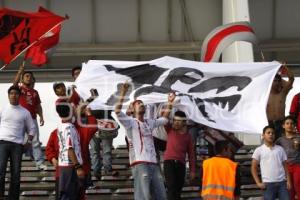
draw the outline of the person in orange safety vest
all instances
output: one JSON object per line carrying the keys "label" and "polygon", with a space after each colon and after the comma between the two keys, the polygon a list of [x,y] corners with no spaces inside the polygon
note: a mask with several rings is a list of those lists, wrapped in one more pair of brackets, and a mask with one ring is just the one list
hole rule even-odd
{"label": "person in orange safety vest", "polygon": [[239,199],[240,193],[240,179],[238,167],[238,164],[230,159],[233,153],[229,145],[229,141],[217,141],[215,145],[215,151],[216,155],[213,157],[208,159],[203,162],[203,167],[202,188],[201,195],[204,200],[229,199],[227,200],[235,199]]}

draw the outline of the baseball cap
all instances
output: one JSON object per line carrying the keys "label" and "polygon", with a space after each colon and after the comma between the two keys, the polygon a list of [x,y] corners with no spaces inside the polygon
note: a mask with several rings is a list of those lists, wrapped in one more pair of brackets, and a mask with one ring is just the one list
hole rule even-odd
{"label": "baseball cap", "polygon": [[53,85],[53,90],[55,91],[56,88],[61,85],[65,86],[66,85],[62,82],[55,82]]}

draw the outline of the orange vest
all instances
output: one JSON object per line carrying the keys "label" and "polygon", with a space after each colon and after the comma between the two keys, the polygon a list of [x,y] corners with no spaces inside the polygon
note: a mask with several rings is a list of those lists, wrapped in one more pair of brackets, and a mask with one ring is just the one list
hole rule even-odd
{"label": "orange vest", "polygon": [[219,199],[230,200],[234,199],[235,181],[237,164],[229,159],[220,157],[213,157],[208,159],[203,162],[203,171],[202,190],[201,194],[204,200],[213,200]]}

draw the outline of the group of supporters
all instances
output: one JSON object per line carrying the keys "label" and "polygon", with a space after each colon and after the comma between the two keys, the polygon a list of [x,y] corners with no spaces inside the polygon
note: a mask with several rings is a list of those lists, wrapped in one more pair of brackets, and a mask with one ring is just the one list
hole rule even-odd
{"label": "group of supporters", "polygon": [[[57,127],[50,135],[45,152],[47,160],[53,164],[56,168],[56,199],[85,199],[85,189],[90,188],[94,188],[91,178],[91,166],[97,179],[101,180],[101,169],[103,165],[105,175],[106,174],[117,176],[118,172],[112,170],[111,152],[112,150],[112,138],[106,138],[95,144],[90,146],[90,142],[94,140],[100,140],[97,136],[98,129],[96,118],[91,114],[91,110],[87,107],[87,103],[83,102],[75,91],[74,87],[68,88],[61,82],[53,83],[53,89],[57,97],[55,104],[56,110],[61,120]],[[13,84],[8,90],[9,105],[3,106],[0,112],[0,151],[2,155],[0,159],[0,199],[6,199],[5,194],[5,179],[8,160],[10,160],[10,181],[8,195],[7,199],[15,200],[19,199],[20,191],[20,176],[22,156],[25,153],[35,160],[36,166],[39,170],[47,170],[47,167],[39,138],[39,131],[37,120],[37,114],[39,117],[41,127],[44,123],[43,112],[41,105],[41,101],[38,93],[34,88],[35,78],[32,72],[23,70],[25,66],[21,65]],[[81,71],[81,67],[76,67],[72,69],[72,75],[75,81]],[[100,145],[102,144],[103,156],[100,156]],[[94,154],[90,157],[90,151]]]}
{"label": "group of supporters", "polygon": [[[291,71],[289,71],[287,67],[284,67],[282,71],[288,76],[288,80],[283,80],[280,74],[276,75],[273,81],[267,107],[267,116],[270,123],[263,130],[262,136],[263,144],[254,151],[252,158],[251,172],[258,187],[263,190],[264,199],[300,199],[300,136],[299,134],[300,120],[298,116],[300,113],[299,107],[300,103],[299,98],[299,94],[295,95],[292,101],[290,109],[290,116],[285,116],[285,105],[286,97],[293,85],[294,77]],[[258,175],[258,164],[260,166],[261,180]]]}
{"label": "group of supporters", "polygon": [[[161,200],[181,200],[181,192],[188,172],[190,180],[194,180],[196,175],[196,140],[200,132],[199,125],[189,123],[188,116],[182,111],[172,108],[176,97],[175,93],[169,93],[167,101],[163,106],[159,117],[144,117],[148,109],[141,100],[132,101],[126,112],[122,112],[124,100],[128,94],[129,84],[123,83],[120,90],[119,99],[115,106],[116,118],[125,129],[129,153],[129,160],[134,181],[134,200],[148,200],[152,199]],[[102,167],[105,175],[117,176],[119,172],[112,170],[112,138],[99,138],[101,131],[93,112],[77,93],[75,87],[66,87],[63,82],[58,82],[53,85],[54,92],[57,96],[55,107],[61,122],[50,135],[45,152],[47,160],[56,167],[56,199],[85,200],[85,190],[95,188],[91,179],[92,175],[101,181]],[[264,199],[300,199],[300,137],[297,131],[300,126],[300,104],[300,94],[295,95],[290,110],[291,116],[285,117],[285,99],[293,84],[294,79],[293,74],[285,67],[288,81],[283,80],[279,73],[274,78],[266,111],[269,123],[262,131],[263,144],[254,151],[251,170],[254,179],[258,187],[263,191]],[[8,194],[8,199],[14,200],[19,199],[20,189],[20,174],[22,155],[25,151],[35,160],[37,167],[41,170],[46,170],[38,131],[37,114],[39,118],[41,127],[44,123],[43,113],[38,92],[34,88],[35,79],[32,72],[24,71],[24,66],[21,66],[12,86],[8,89],[9,104],[0,110],[0,151],[2,155],[0,159],[0,198],[4,198],[5,190],[5,179],[7,163],[10,159],[10,169],[11,177]],[[229,142],[224,140],[216,142],[214,156],[203,161],[202,170],[202,181],[200,195],[202,199],[238,199],[240,195],[240,168],[234,160],[234,153]],[[153,138],[154,133],[159,136],[160,134],[165,135],[166,144],[163,157],[163,169],[160,168],[159,152]],[[81,71],[80,66],[72,69],[72,75],[75,81]],[[186,162],[187,158],[189,162],[189,170],[186,169]],[[89,100],[90,101],[97,97],[93,94]],[[261,178],[259,177],[258,166],[260,166]],[[103,156],[99,155],[102,148]],[[294,123],[298,118],[298,125]]]}

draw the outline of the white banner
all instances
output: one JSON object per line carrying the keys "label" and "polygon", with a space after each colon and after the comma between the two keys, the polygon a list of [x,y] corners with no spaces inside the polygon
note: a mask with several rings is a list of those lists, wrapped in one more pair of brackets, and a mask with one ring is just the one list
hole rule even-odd
{"label": "white banner", "polygon": [[124,101],[126,105],[135,98],[143,100],[145,104],[164,102],[167,100],[167,94],[175,90],[180,99],[179,108],[186,112],[187,116],[194,121],[215,128],[227,131],[253,133],[261,133],[264,126],[267,125],[266,110],[266,106],[273,79],[281,64],[277,62],[251,63],[204,63],[186,60],[170,57],[163,57],[152,61],[138,62],[91,60],[84,64],[81,72],[75,83],[77,87],[78,92],[82,98],[86,99],[91,96],[90,89],[95,88],[99,92],[99,97],[89,105],[94,109],[114,109],[114,105],[118,99],[118,94],[120,89],[120,85],[126,81],[132,84],[129,93],[129,98]]}

